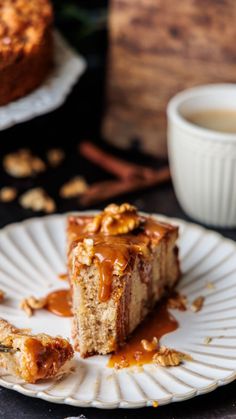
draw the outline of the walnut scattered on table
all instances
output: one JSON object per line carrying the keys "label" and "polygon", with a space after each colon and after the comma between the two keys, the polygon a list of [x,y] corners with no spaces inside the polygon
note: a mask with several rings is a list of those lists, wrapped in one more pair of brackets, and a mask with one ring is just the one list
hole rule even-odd
{"label": "walnut scattered on table", "polygon": [[17,189],[13,187],[7,186],[6,186],[0,189],[0,202],[10,202],[14,200],[16,198],[17,194]]}
{"label": "walnut scattered on table", "polygon": [[47,213],[51,213],[55,211],[56,207],[54,200],[50,197],[48,195],[43,188],[34,188],[29,190],[22,195],[21,196],[19,200],[21,206],[26,209],[30,209],[34,211],[42,211]]}
{"label": "walnut scattered on table", "polygon": [[88,185],[85,179],[81,176],[76,176],[69,181],[64,184],[61,188],[59,193],[62,198],[71,198],[76,197],[84,193],[88,189]]}
{"label": "walnut scattered on table", "polygon": [[38,157],[32,154],[31,150],[25,149],[21,149],[17,151],[9,154],[4,157],[3,162],[3,166],[6,172],[10,175],[18,178],[31,176],[44,171],[46,168],[45,163]]}
{"label": "walnut scattered on table", "polygon": [[51,167],[57,167],[61,164],[65,157],[65,154],[63,150],[58,148],[54,148],[47,151],[47,159]]}

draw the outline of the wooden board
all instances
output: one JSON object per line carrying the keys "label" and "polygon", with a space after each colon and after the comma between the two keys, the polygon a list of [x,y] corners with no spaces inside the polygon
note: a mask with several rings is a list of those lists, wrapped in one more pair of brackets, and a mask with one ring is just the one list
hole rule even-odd
{"label": "wooden board", "polygon": [[236,0],[111,0],[109,25],[110,29],[110,43],[107,78],[107,97],[106,110],[102,129],[104,137],[112,143],[124,148],[135,146],[146,152],[157,155],[166,155],[166,119],[165,115],[167,102],[175,93],[188,87],[201,84],[223,82],[236,82]]}

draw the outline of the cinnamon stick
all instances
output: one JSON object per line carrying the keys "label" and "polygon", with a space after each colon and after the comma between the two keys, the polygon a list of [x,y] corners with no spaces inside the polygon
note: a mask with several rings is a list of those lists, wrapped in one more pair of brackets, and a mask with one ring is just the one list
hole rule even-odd
{"label": "cinnamon stick", "polygon": [[91,206],[118,196],[124,194],[134,192],[138,190],[142,190],[152,186],[160,184],[165,182],[170,179],[170,172],[167,166],[156,171],[155,175],[152,179],[146,178],[140,179],[142,178],[134,177],[129,179],[121,180],[110,180],[96,183],[92,184],[89,188],[81,197],[79,202],[83,206]]}
{"label": "cinnamon stick", "polygon": [[135,177],[136,178],[144,178],[152,180],[153,179],[159,178],[159,174],[157,177],[158,170],[128,162],[114,156],[100,149],[92,143],[88,141],[83,141],[79,146],[79,150],[81,155],[89,160],[95,164],[101,167],[119,178],[126,180],[127,179]]}

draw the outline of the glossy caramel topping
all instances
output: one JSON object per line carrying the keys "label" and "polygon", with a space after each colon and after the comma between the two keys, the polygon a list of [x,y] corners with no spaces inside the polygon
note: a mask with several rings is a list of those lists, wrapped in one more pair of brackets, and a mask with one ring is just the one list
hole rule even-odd
{"label": "glossy caramel topping", "polygon": [[47,297],[47,302],[45,308],[56,315],[62,317],[70,317],[72,316],[71,299],[71,294],[70,289],[62,289],[64,290],[59,290],[51,292]]}
{"label": "glossy caramel topping", "polygon": [[152,343],[155,338],[158,340],[166,334],[178,329],[178,321],[168,312],[166,302],[164,302],[159,304],[154,310],[140,325],[133,333],[127,342],[115,353],[111,356],[108,362],[108,366],[112,368],[122,368],[132,366],[134,365],[141,366],[147,363],[153,363],[153,356],[157,353],[157,349],[151,350],[145,350],[145,345],[141,342],[144,340]]}
{"label": "glossy caramel topping", "polygon": [[[121,213],[121,218],[119,218],[119,231],[123,228],[123,224],[126,220],[126,216],[128,216],[129,222],[128,226],[131,227],[131,221],[135,220],[133,225],[139,225],[130,232],[129,228],[127,233],[114,235],[104,234],[100,227],[101,223],[99,216],[93,217],[70,217],[68,232],[72,248],[86,239],[91,239],[93,248],[92,252],[94,260],[98,267],[100,275],[100,284],[99,297],[100,301],[105,301],[109,299],[112,286],[112,279],[113,275],[122,276],[128,266],[133,260],[135,255],[140,254],[148,262],[151,252],[152,243],[156,243],[175,228],[169,225],[157,221],[150,217],[141,217],[139,223],[137,224],[137,214],[133,211]],[[85,241],[83,250],[86,254],[86,244]],[[98,230],[96,230],[96,223],[96,219],[98,223]],[[114,222],[109,228],[115,227]],[[107,227],[106,222],[103,227]]]}

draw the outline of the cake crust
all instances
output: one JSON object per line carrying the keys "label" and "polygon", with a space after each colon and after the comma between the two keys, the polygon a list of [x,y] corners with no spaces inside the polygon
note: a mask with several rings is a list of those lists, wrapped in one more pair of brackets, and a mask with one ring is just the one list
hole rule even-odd
{"label": "cake crust", "polygon": [[178,228],[174,226],[160,222],[150,217],[140,216],[135,208],[126,203],[119,207],[113,204],[95,217],[82,216],[78,217],[70,217],[68,221],[68,269],[72,292],[74,319],[74,335],[77,347],[83,357],[98,353],[105,354],[117,349],[144,318],[166,291],[173,288],[180,275],[176,242],[178,235]]}

